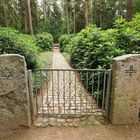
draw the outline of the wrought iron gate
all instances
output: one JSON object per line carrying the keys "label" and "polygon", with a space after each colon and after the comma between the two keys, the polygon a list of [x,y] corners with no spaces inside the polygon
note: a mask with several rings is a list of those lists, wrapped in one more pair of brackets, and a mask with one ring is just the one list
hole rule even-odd
{"label": "wrought iron gate", "polygon": [[36,113],[37,115],[58,116],[58,115],[63,117],[68,116],[66,117],[71,116],[76,117],[80,116],[97,115],[98,113],[102,113],[104,115],[108,117],[109,111],[109,105],[111,78],[111,70],[97,69],[38,69],[34,71],[35,79],[34,84],[35,82],[34,92],[36,100]]}

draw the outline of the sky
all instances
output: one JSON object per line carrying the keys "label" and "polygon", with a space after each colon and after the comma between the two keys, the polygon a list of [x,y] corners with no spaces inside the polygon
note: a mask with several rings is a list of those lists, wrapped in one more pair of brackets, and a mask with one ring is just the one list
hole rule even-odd
{"label": "sky", "polygon": [[38,0],[39,4],[41,4],[42,0]]}
{"label": "sky", "polygon": [[[39,4],[42,4],[40,3],[44,0],[38,0]],[[58,0],[56,1],[61,1],[59,0]],[[52,0],[52,1],[53,1],[54,0]]]}

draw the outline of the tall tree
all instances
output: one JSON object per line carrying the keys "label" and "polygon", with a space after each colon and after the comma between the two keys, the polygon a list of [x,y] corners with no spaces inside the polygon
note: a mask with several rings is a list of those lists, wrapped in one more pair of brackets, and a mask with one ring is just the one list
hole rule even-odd
{"label": "tall tree", "polygon": [[94,24],[94,20],[93,11],[94,4],[93,0],[90,0],[90,8],[91,20],[91,24]]}
{"label": "tall tree", "polygon": [[87,27],[88,25],[88,0],[85,0],[85,21]]}
{"label": "tall tree", "polygon": [[67,23],[67,34],[70,34],[70,30],[69,21],[69,15],[68,4],[68,0],[65,0],[65,5],[66,13],[66,17],[67,21],[66,19]]}
{"label": "tall tree", "polygon": [[44,22],[46,25],[46,17],[47,19],[46,14],[47,14],[46,7],[46,0],[43,0],[43,10]]}
{"label": "tall tree", "polygon": [[3,8],[4,21],[6,28],[8,25],[7,14],[6,10],[6,6],[3,0],[2,4]]}
{"label": "tall tree", "polygon": [[130,21],[132,20],[132,0],[127,0],[126,3],[126,7],[127,11],[126,16],[127,20]]}
{"label": "tall tree", "polygon": [[30,0],[27,0],[28,11],[29,19],[29,32],[32,36],[33,34],[33,29],[32,20],[31,9]]}
{"label": "tall tree", "polygon": [[74,2],[74,13],[73,18],[74,18],[73,22],[75,23],[73,23],[74,27],[73,25],[74,29],[74,35],[76,32],[76,3],[75,5],[76,1],[74,0],[73,4]]}
{"label": "tall tree", "polygon": [[36,24],[38,28],[39,25],[38,12],[38,0],[35,0],[35,6],[36,18]]}
{"label": "tall tree", "polygon": [[20,0],[19,2],[18,0],[19,13],[19,17],[20,23],[19,21],[20,26],[20,30],[23,32],[27,33],[28,32],[27,29],[28,31],[28,27],[27,23],[28,25],[27,20],[27,14],[28,14],[26,10],[27,8],[27,2],[24,0]]}
{"label": "tall tree", "polygon": [[103,8],[103,0],[100,0],[100,27],[103,28],[103,11],[104,13]]}

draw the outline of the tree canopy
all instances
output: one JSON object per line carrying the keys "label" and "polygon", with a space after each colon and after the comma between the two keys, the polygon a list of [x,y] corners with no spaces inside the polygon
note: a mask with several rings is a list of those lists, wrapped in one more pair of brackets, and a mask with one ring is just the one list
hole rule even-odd
{"label": "tree canopy", "polygon": [[44,31],[42,32],[47,32],[51,33],[54,37],[54,39],[57,43],[58,38],[63,34],[74,34],[80,31],[87,26],[91,25],[92,24],[96,24],[98,28],[99,27],[105,29],[112,27],[114,22],[118,17],[122,17],[128,19],[126,20],[131,21],[133,16],[138,12],[140,11],[139,6],[140,8],[140,1],[138,0],[83,0],[0,0],[0,26],[8,27],[12,27],[21,31],[22,32],[31,34],[35,34]]}

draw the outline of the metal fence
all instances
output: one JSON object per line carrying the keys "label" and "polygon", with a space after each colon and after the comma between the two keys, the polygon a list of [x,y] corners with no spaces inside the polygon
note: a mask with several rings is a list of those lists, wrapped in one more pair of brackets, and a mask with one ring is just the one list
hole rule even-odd
{"label": "metal fence", "polygon": [[34,80],[35,78],[34,85],[34,92],[36,108],[36,114],[39,115],[56,116],[60,115],[64,117],[67,116],[71,116],[75,117],[93,115],[97,115],[99,112],[108,117],[109,111],[109,103],[111,83],[111,70],[97,69],[37,69],[34,73]]}

